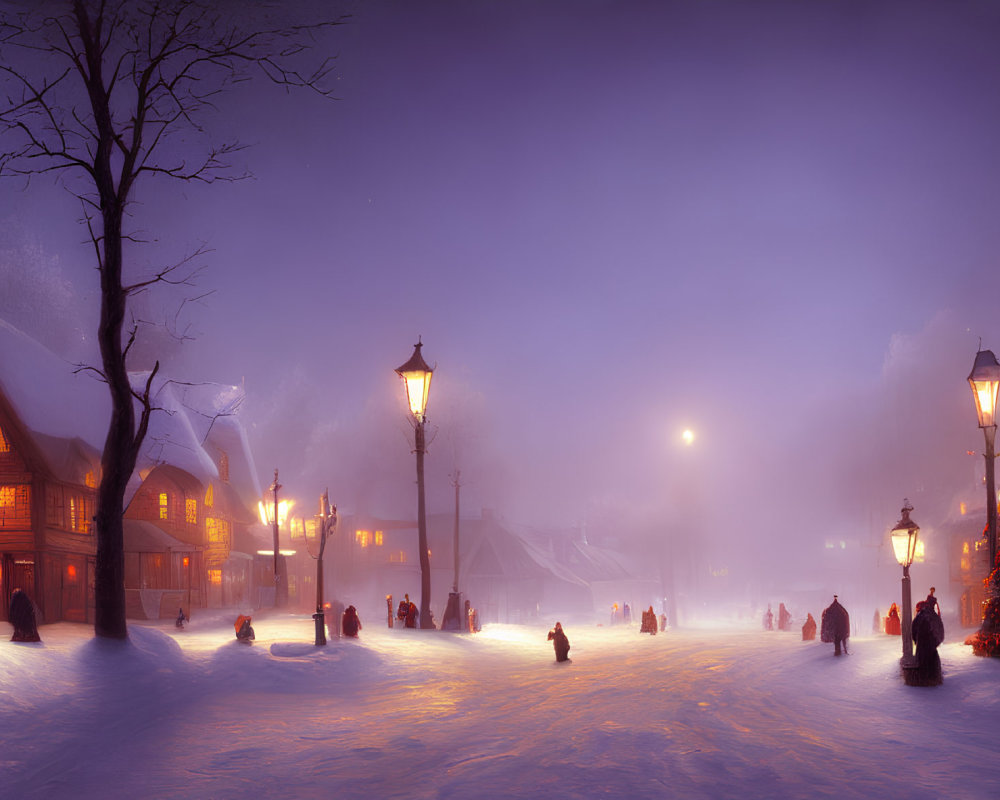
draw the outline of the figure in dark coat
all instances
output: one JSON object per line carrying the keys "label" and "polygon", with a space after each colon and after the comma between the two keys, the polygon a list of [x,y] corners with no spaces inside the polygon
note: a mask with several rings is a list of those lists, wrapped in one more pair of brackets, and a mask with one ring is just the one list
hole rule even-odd
{"label": "figure in dark coat", "polygon": [[34,605],[26,592],[18,588],[12,593],[9,609],[9,621],[14,630],[10,641],[21,642],[41,642],[38,632]]}
{"label": "figure in dark coat", "polygon": [[642,612],[640,632],[645,632],[655,635],[657,632],[657,621],[655,613],[651,605],[648,609]]}
{"label": "figure in dark coat", "polygon": [[404,626],[407,628],[417,628],[417,619],[419,615],[418,609],[415,603],[410,602],[406,612]]}
{"label": "figure in dark coat", "polygon": [[343,636],[357,638],[362,626],[356,609],[353,605],[349,605],[345,610],[342,617],[342,632]]}
{"label": "figure in dark coat", "polygon": [[556,622],[554,630],[548,632],[548,640],[553,641],[554,648],[557,662],[561,662],[568,661],[568,654],[570,647],[568,639],[563,630],[560,622]]}
{"label": "figure in dark coat", "polygon": [[850,634],[850,622],[849,615],[845,608],[838,602],[837,595],[834,595],[834,600],[823,612],[821,618],[821,641],[827,643],[833,642],[835,646],[835,656],[841,655],[841,649],[847,655],[847,640]]}
{"label": "figure in dark coat", "polygon": [[791,619],[792,619],[791,615],[786,608],[783,603],[779,603],[778,626],[778,630],[785,631],[790,630]]}
{"label": "figure in dark coat", "polygon": [[934,611],[934,606],[925,601],[917,603],[917,613],[911,625],[912,638],[916,645],[916,653],[917,665],[914,684],[924,686],[936,686],[943,682],[941,663],[937,649],[944,637],[943,623],[939,615]]}
{"label": "figure in dark coat", "polygon": [[810,613],[807,613],[807,619],[802,628],[802,641],[808,641],[815,640],[817,626],[815,620]]}
{"label": "figure in dark coat", "polygon": [[929,594],[924,602],[939,616],[941,613],[940,606],[935,595],[936,588],[932,586],[929,590]]}

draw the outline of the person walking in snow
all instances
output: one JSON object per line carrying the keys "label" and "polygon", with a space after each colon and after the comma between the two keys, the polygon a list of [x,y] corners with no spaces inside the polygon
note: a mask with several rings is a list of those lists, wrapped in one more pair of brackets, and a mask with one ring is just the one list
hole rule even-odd
{"label": "person walking in snow", "polygon": [[783,603],[779,603],[778,630],[782,631],[786,631],[790,629],[790,627],[792,616]]}
{"label": "person walking in snow", "polygon": [[802,628],[802,641],[810,641],[815,639],[817,627],[815,620],[810,613],[807,613],[807,619]]}
{"label": "person walking in snow", "polygon": [[356,608],[350,604],[344,612],[342,619],[342,632],[343,636],[357,638],[362,626]]}
{"label": "person walking in snow", "polygon": [[655,635],[657,632],[657,621],[655,613],[651,605],[647,610],[642,612],[640,632],[649,633]]}
{"label": "person walking in snow", "polygon": [[888,635],[901,635],[901,623],[897,604],[893,602],[890,607],[885,623],[885,633]]}
{"label": "person walking in snow", "polygon": [[850,621],[848,612],[838,601],[838,596],[834,595],[833,602],[823,612],[821,618],[821,641],[825,643],[833,642],[835,646],[835,656],[840,656],[842,648],[844,654],[848,654],[847,643],[850,633]]}
{"label": "person walking in snow", "polygon": [[568,653],[570,649],[570,643],[562,628],[561,623],[557,621],[554,629],[548,633],[548,640],[553,642],[554,649],[557,662],[563,662],[568,661]]}
{"label": "person walking in snow", "polygon": [[916,645],[916,655],[917,663],[915,684],[923,686],[936,686],[943,682],[941,663],[937,649],[944,637],[943,622],[930,603],[921,600],[916,607],[917,613],[911,625],[912,638]]}
{"label": "person walking in snow", "polygon": [[764,629],[768,631],[773,630],[773,620],[774,616],[769,603],[768,607],[763,620]]}
{"label": "person walking in snow", "polygon": [[935,587],[931,586],[929,590],[929,593],[925,601],[935,613],[940,617],[941,611],[940,606],[935,595]]}
{"label": "person walking in snow", "polygon": [[37,627],[36,615],[34,605],[28,594],[18,587],[12,594],[9,606],[8,619],[13,628],[13,634],[10,641],[19,642],[41,642]]}

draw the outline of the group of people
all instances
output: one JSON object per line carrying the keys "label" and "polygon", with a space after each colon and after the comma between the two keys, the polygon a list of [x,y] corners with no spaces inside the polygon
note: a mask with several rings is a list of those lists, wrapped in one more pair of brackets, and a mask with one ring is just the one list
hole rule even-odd
{"label": "group of people", "polygon": [[[779,603],[779,610],[777,628],[780,632],[790,630],[791,626],[792,616],[783,603]],[[769,603],[763,618],[763,625],[764,629],[769,631],[774,630],[774,615]]]}

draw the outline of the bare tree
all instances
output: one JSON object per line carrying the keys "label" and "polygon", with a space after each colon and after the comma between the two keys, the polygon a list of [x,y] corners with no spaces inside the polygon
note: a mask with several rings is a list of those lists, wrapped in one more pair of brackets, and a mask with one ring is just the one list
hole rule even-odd
{"label": "bare tree", "polygon": [[195,273],[190,264],[200,251],[144,277],[126,278],[125,244],[138,238],[125,225],[137,182],[156,177],[203,182],[238,179],[227,159],[242,146],[237,142],[208,144],[193,163],[171,141],[181,133],[205,135],[204,121],[215,109],[213,100],[242,81],[260,77],[290,89],[304,89],[329,97],[325,84],[333,65],[329,58],[317,58],[315,68],[304,72],[301,65],[314,56],[324,31],[345,21],[342,17],[300,22],[275,9],[243,3],[231,8],[206,0],[53,0],[39,4],[5,1],[0,12],[0,75],[5,91],[0,110],[0,176],[33,176],[53,172],[80,201],[100,275],[101,305],[98,330],[101,364],[93,368],[109,386],[113,408],[103,451],[96,519],[95,632],[98,637],[126,639],[123,527],[124,494],[147,431],[151,409],[150,388],[160,365],[156,363],[137,390],[130,384],[127,364],[138,330],[137,323],[125,324],[130,296],[156,285],[190,285]]}

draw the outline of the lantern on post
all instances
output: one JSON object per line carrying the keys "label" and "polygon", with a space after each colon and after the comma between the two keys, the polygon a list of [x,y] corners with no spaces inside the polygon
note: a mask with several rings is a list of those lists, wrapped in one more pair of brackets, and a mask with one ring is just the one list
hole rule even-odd
{"label": "lantern on post", "polygon": [[424,467],[426,408],[433,371],[424,360],[421,353],[422,343],[419,338],[413,353],[408,361],[394,371],[404,380],[409,409],[415,421],[415,451],[417,463],[418,509],[418,542],[421,577],[420,628],[434,628],[430,612],[430,594],[431,588],[429,555],[427,541],[424,488]]}
{"label": "lantern on post", "polygon": [[912,604],[909,568],[913,562],[916,550],[919,527],[908,515],[913,509],[908,500],[904,499],[904,506],[901,511],[901,517],[892,530],[890,536],[894,554],[899,564],[903,567],[902,588],[902,654],[901,665],[904,669],[916,667],[912,644]]}
{"label": "lantern on post", "polygon": [[988,577],[996,565],[997,547],[997,503],[994,473],[997,399],[1000,386],[1000,366],[993,352],[989,350],[979,350],[976,355],[973,368],[968,380],[973,392],[979,426],[984,431],[985,446],[987,505],[987,532],[989,555]]}

